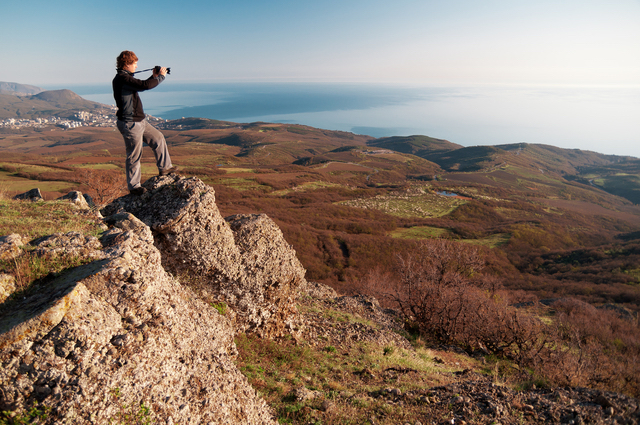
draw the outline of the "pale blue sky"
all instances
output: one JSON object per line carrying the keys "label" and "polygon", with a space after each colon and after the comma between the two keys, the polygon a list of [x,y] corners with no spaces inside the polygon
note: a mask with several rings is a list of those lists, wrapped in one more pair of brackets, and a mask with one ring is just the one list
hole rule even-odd
{"label": "pale blue sky", "polygon": [[3,46],[0,80],[41,86],[106,82],[113,77],[115,59],[121,50],[134,50],[140,58],[141,69],[163,64],[172,68],[171,78],[178,81],[311,81],[388,82],[429,84],[533,84],[640,85],[640,0],[544,0],[528,1],[506,0],[341,0],[127,1],[94,2],[85,0],[9,0],[1,7],[0,34]]}

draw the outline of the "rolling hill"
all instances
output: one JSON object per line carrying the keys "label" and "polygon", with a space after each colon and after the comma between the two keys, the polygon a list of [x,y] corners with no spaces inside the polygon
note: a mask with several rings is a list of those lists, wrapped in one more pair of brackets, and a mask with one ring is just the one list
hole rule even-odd
{"label": "rolling hill", "polygon": [[381,138],[370,141],[367,145],[371,146],[389,149],[418,156],[425,158],[433,154],[453,151],[462,148],[462,146],[445,140],[419,135],[403,137],[398,136]]}
{"label": "rolling hill", "polygon": [[13,118],[21,118],[30,119],[53,116],[64,117],[72,116],[76,112],[81,110],[86,111],[96,111],[106,109],[111,109],[111,107],[99,103],[86,100],[69,90],[63,89],[64,90],[43,91],[34,95],[18,96],[10,94],[0,94],[0,119]]}
{"label": "rolling hill", "polygon": [[0,94],[21,95],[33,95],[41,92],[45,90],[35,86],[16,83],[10,82],[0,82]]}

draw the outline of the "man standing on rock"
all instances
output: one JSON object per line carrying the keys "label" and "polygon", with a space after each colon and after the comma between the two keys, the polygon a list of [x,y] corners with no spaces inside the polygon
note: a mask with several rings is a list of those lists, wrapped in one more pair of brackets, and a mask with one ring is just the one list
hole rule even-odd
{"label": "man standing on rock", "polygon": [[140,185],[141,175],[140,162],[144,143],[151,147],[154,153],[160,176],[167,175],[178,170],[172,164],[165,139],[161,132],[155,128],[147,121],[138,92],[151,89],[157,86],[164,80],[168,69],[164,67],[155,67],[152,76],[145,80],[141,80],[134,77],[134,73],[138,65],[138,58],[133,51],[123,51],[117,58],[117,73],[112,83],[114,96],[117,107],[117,126],[124,139],[126,150],[126,174],[128,189],[132,195],[141,195],[147,190]]}

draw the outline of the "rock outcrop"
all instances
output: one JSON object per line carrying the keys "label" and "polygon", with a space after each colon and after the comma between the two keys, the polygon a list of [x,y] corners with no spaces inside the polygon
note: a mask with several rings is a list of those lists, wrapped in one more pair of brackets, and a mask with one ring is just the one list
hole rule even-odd
{"label": "rock outcrop", "polygon": [[[26,244],[31,257],[52,261],[68,257],[79,258],[86,264],[47,276],[0,304],[0,412],[8,411],[21,420],[34,412],[47,413],[44,423],[69,424],[107,424],[137,418],[146,423],[217,424],[275,424],[270,410],[233,363],[238,353],[233,338],[240,330],[268,338],[300,333],[300,317],[295,306],[299,286],[306,284],[303,268],[276,224],[264,214],[238,215],[223,219],[218,210],[213,189],[197,179],[171,175],[153,178],[144,184],[149,191],[142,196],[124,196],[102,210],[109,228],[100,239],[75,232],[46,236],[28,242],[15,234],[0,239],[0,256],[7,261],[24,254]],[[225,316],[180,282],[204,284],[216,300],[231,307]],[[15,288],[8,274],[0,291],[5,299]],[[65,197],[83,208],[88,208],[79,192]]]}
{"label": "rock outcrop", "polygon": [[93,205],[93,201],[90,198],[78,191],[72,191],[67,194],[56,199],[59,200],[66,200],[77,206],[78,208],[83,209],[89,209],[92,205],[89,204],[89,200]]}
{"label": "rock outcrop", "polygon": [[27,192],[17,195],[12,199],[16,200],[27,200],[32,201],[34,202],[43,200],[42,194],[38,188],[33,188],[35,189],[32,189]]}
{"label": "rock outcrop", "polygon": [[291,246],[285,241],[279,228],[265,214],[232,216],[224,219],[215,205],[215,191],[197,178],[184,178],[174,174],[168,176],[152,178],[143,185],[148,192],[138,197],[129,195],[118,199],[101,211],[106,216],[121,212],[130,212],[150,227],[153,232],[155,244],[162,254],[162,265],[179,278],[197,279],[213,293],[216,299],[229,305],[235,314],[235,325],[238,331],[254,333],[266,338],[273,338],[289,334],[297,335],[300,327],[295,301],[298,287],[303,284],[305,271]]}
{"label": "rock outcrop", "polygon": [[[12,411],[19,418],[28,411],[48,413],[41,423],[56,424],[95,424],[122,423],[127,418],[137,418],[146,423],[171,424],[276,424],[269,409],[232,362],[236,354],[233,327],[229,320],[203,302],[165,271],[150,228],[131,214],[124,213],[108,217],[111,228],[98,240],[84,239],[77,235],[58,236],[37,241],[42,255],[54,255],[61,246],[84,246],[84,254],[93,261],[41,282],[18,297],[13,297],[0,306],[0,411]],[[221,251],[228,249],[242,263],[242,254],[231,246],[221,246]],[[182,195],[176,184],[165,189]],[[176,217],[176,226],[182,222]]]}

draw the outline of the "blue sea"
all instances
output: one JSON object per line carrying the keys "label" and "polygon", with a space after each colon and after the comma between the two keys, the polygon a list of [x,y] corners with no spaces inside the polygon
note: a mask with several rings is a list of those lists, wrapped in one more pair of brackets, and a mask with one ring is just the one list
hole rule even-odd
{"label": "blue sea", "polygon": [[[159,87],[141,94],[146,113],[163,118],[199,117],[245,123],[258,121],[301,124],[331,130],[340,130],[377,137],[414,135],[419,134],[444,139],[464,146],[505,144],[522,142],[546,144],[566,148],[574,148],[608,154],[640,156],[640,86],[619,87],[535,86],[427,86],[333,83],[215,83],[173,82],[170,75]],[[87,99],[107,104],[114,104],[109,81],[99,86],[64,86]]]}

